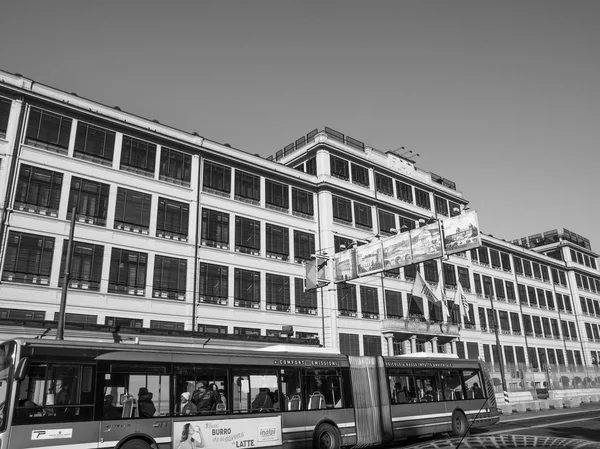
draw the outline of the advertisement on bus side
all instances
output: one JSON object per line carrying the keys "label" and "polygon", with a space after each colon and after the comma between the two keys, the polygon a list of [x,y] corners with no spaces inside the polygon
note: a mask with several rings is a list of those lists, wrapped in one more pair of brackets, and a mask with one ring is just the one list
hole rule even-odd
{"label": "advertisement on bus side", "polygon": [[214,449],[231,449],[275,446],[282,444],[281,416],[270,416],[268,417],[258,417],[239,419],[197,420],[192,419],[173,423],[173,449],[195,449],[199,448]]}

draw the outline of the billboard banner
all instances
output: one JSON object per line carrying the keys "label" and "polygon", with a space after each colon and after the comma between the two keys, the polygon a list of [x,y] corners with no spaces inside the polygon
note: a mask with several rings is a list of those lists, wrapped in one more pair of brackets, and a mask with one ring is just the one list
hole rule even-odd
{"label": "billboard banner", "polygon": [[409,232],[405,232],[386,239],[382,241],[383,249],[384,270],[390,270],[412,264],[412,257],[410,233]]}
{"label": "billboard banner", "polygon": [[189,420],[173,422],[173,448],[178,449],[193,447],[209,449],[232,449],[236,448],[282,446],[282,429],[280,416],[262,417],[238,419],[201,420],[189,415]]}
{"label": "billboard banner", "polygon": [[346,281],[358,278],[356,260],[355,248],[352,248],[336,254],[333,257],[333,280],[337,283]]}
{"label": "billboard banner", "polygon": [[442,256],[442,242],[439,224],[437,222],[432,224],[416,229],[410,231],[413,263],[419,263],[428,260],[438,258]]}
{"label": "billboard banner", "polygon": [[444,229],[444,245],[445,253],[450,254],[466,251],[481,246],[481,236],[479,231],[478,218],[476,211],[471,211],[464,214],[442,220],[442,224]]}
{"label": "billboard banner", "polygon": [[383,270],[383,259],[382,244],[379,239],[368,244],[357,247],[356,250],[357,272],[358,276],[365,276],[374,273],[379,272]]}

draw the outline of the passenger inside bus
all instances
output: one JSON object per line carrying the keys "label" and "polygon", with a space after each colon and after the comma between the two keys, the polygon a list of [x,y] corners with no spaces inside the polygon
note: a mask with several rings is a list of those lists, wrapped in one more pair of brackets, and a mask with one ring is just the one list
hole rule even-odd
{"label": "passenger inside bus", "polygon": [[114,397],[110,394],[105,396],[104,400],[103,409],[103,419],[108,420],[118,419],[121,418],[121,411],[117,407],[113,405]]}
{"label": "passenger inside bus", "polygon": [[140,387],[138,394],[138,411],[139,417],[151,417],[155,415],[156,409],[152,400],[153,394],[144,387]]}
{"label": "passenger inside bus", "polygon": [[273,401],[270,395],[270,388],[259,388],[259,392],[254,399],[251,407],[253,411],[258,412],[270,412],[274,410]]}

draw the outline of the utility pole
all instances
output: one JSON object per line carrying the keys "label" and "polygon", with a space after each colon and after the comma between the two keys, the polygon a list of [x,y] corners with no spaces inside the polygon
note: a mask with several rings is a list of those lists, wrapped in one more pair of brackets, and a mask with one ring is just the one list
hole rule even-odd
{"label": "utility pole", "polygon": [[493,297],[490,297],[490,301],[494,319],[494,330],[498,354],[498,358],[500,366],[502,387],[504,395],[505,403],[509,403],[509,399],[508,394],[505,373],[503,359],[502,347],[501,347],[498,329],[498,319],[494,305],[494,301]]}
{"label": "utility pole", "polygon": [[70,226],[70,230],[65,263],[64,275],[61,298],[57,332],[56,339],[59,340],[64,340],[65,315],[68,288],[70,280],[72,249],[76,216],[76,208],[73,206]]}

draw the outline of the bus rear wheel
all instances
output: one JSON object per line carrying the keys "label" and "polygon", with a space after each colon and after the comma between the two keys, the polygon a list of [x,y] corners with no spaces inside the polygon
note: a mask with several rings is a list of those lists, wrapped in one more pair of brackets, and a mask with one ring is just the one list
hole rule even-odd
{"label": "bus rear wheel", "polygon": [[121,449],[152,449],[152,446],[146,442],[142,440],[138,439],[134,439],[127,441],[122,447],[121,445]]}
{"label": "bus rear wheel", "polygon": [[459,410],[455,410],[452,415],[452,436],[457,437],[461,437],[465,436],[468,430],[468,421],[464,413]]}
{"label": "bus rear wheel", "polygon": [[314,435],[313,446],[314,449],[340,449],[341,445],[341,437],[337,429],[333,426],[329,424],[321,424],[317,429]]}

